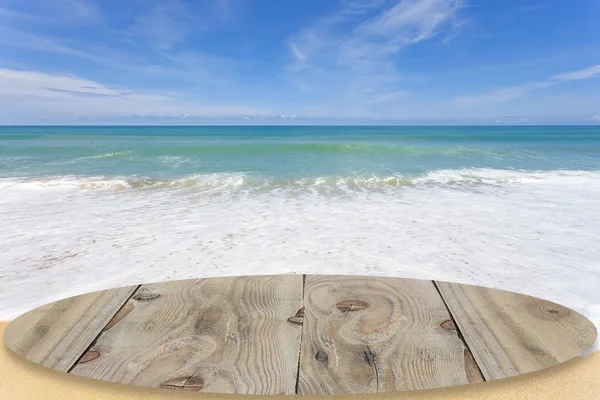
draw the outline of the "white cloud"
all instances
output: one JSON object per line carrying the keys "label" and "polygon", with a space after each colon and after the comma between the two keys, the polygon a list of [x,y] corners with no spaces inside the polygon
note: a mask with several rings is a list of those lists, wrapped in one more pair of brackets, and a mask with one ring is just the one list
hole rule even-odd
{"label": "white cloud", "polygon": [[[9,27],[0,25],[0,45],[19,47],[47,53],[51,53],[75,57],[102,65],[138,74],[142,73],[154,76],[167,76],[202,84],[221,84],[230,82],[222,76],[229,72],[233,64],[230,60],[196,52],[183,52],[171,53],[159,51],[145,58],[134,56],[127,52],[127,48],[104,48],[96,47],[91,43],[86,43],[86,50],[80,50],[76,48],[64,45],[54,39],[43,37],[33,34],[19,31]],[[6,62],[2,65],[8,66]]]}
{"label": "white cloud", "polygon": [[356,36],[379,36],[387,38],[387,41],[394,44],[397,49],[404,45],[414,43],[428,38],[435,34],[438,26],[449,19],[457,10],[460,3],[456,0],[403,0],[393,7],[377,16],[359,25],[355,31]]}
{"label": "white cloud", "polygon": [[510,87],[492,91],[491,92],[460,96],[455,97],[452,101],[456,106],[466,106],[479,105],[502,102],[521,97],[531,90],[547,87],[556,84],[555,82],[536,82],[518,86]]}
{"label": "white cloud", "polygon": [[76,57],[97,63],[103,65],[121,69],[126,69],[140,71],[141,65],[131,65],[131,63],[121,61],[113,49],[110,55],[102,55],[97,51],[95,52],[83,51],[67,46],[61,44],[53,40],[13,29],[6,26],[0,26],[0,44],[10,46],[25,48],[42,52],[66,55]]}
{"label": "white cloud", "polygon": [[[0,15],[8,18],[25,22],[31,22],[57,25],[64,23],[79,25],[89,24],[101,21],[105,18],[95,2],[91,0],[61,0],[43,1],[21,0],[16,2],[16,7],[10,8],[0,8]],[[26,10],[27,11],[20,11],[20,7]]]}
{"label": "white cloud", "polygon": [[[104,18],[93,0],[62,0],[40,3],[39,7],[24,7],[31,0],[20,0],[13,4],[11,8],[0,8],[0,45],[24,48],[40,52],[51,53],[73,57],[137,74],[144,73],[154,77],[159,76],[177,80],[183,80],[196,84],[210,85],[227,83],[226,75],[230,72],[233,64],[230,60],[198,52],[190,48],[185,42],[191,33],[206,28],[207,24],[213,23],[215,15],[221,15],[232,7],[227,1],[217,1],[211,5],[204,5],[200,14],[202,19],[192,14],[184,2],[177,0],[167,0],[153,7],[142,4],[142,12],[134,15],[133,22],[124,30],[112,31],[113,34],[97,42],[86,37],[72,37],[61,39],[41,32],[38,28],[41,23],[59,23],[72,25],[66,20],[77,19],[78,23],[96,21]],[[144,45],[154,50],[141,49]],[[177,44],[182,44],[181,48],[174,49]],[[32,14],[32,10],[38,10],[38,14]],[[20,11],[22,7],[27,12]]]}
{"label": "white cloud", "polygon": [[533,90],[545,88],[572,81],[592,78],[600,74],[600,65],[595,65],[590,67],[553,76],[544,81],[534,82],[512,87],[500,89],[485,93],[474,94],[454,97],[451,102],[457,106],[478,106],[493,103],[503,102],[521,97]]}
{"label": "white cloud", "polygon": [[233,105],[216,106],[203,104],[178,93],[166,92],[148,92],[110,86],[91,80],[73,76],[50,74],[34,71],[26,71],[7,69],[0,69],[0,120],[5,121],[17,118],[37,119],[42,118],[77,117],[111,117],[144,115],[145,116],[176,116],[184,114],[196,116],[243,115],[273,115],[270,111],[258,108]]}
{"label": "white cloud", "polygon": [[600,115],[598,116],[594,116],[590,118],[590,120],[596,122],[600,122]]}
{"label": "white cloud", "polygon": [[289,41],[290,50],[300,62],[308,61],[309,55],[323,58],[325,60],[310,60],[316,63],[327,60],[329,55],[334,54],[336,61],[349,68],[356,68],[358,63],[364,65],[365,61],[370,65],[381,62],[392,62],[388,59],[395,55],[405,47],[430,38],[439,33],[449,22],[454,20],[461,4],[461,0],[401,0],[396,5],[382,10],[373,17],[368,17],[374,9],[382,6],[381,2],[352,1],[346,3],[346,7],[338,13],[321,18],[313,25],[305,29]]}
{"label": "white cloud", "polygon": [[349,112],[367,115],[380,111],[383,103],[394,106],[401,97],[397,93],[407,94],[400,85],[401,75],[396,66],[398,54],[405,48],[450,31],[457,26],[458,12],[463,0],[401,0],[391,4],[386,1],[346,0],[342,9],[335,13],[320,18],[288,40],[288,46],[294,61],[287,72],[295,86],[314,95],[329,97],[335,108]]}
{"label": "white cloud", "polygon": [[298,47],[295,42],[294,43],[293,41],[289,43],[290,49],[296,60],[302,63],[302,62],[306,61],[306,57],[298,48]]}
{"label": "white cloud", "polygon": [[179,44],[184,44],[190,35],[194,33],[200,33],[223,23],[234,10],[228,0],[215,0],[207,2],[195,2],[193,7],[181,0],[165,0],[151,7],[145,6],[142,12],[135,16],[132,24],[123,32],[126,37],[140,43],[144,43],[159,51],[166,51]]}
{"label": "white cloud", "polygon": [[570,72],[554,76],[552,79],[559,81],[569,81],[587,79],[600,75],[600,65],[596,65],[580,70]]}

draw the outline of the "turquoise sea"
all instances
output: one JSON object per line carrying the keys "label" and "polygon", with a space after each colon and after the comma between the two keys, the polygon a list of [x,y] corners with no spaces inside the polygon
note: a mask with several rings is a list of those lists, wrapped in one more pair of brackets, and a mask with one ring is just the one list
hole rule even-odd
{"label": "turquoise sea", "polygon": [[246,184],[273,184],[277,186],[296,183],[335,182],[355,179],[390,185],[410,183],[412,178],[424,176],[433,171],[483,169],[536,171],[571,170],[593,171],[600,170],[600,126],[557,127],[545,126],[436,127],[324,126],[182,127],[157,126],[145,127],[105,126],[101,127],[65,126],[5,127],[0,127],[0,178],[51,179],[62,177],[124,179],[135,187],[166,183],[187,178],[200,182],[203,177],[236,174],[244,176]]}

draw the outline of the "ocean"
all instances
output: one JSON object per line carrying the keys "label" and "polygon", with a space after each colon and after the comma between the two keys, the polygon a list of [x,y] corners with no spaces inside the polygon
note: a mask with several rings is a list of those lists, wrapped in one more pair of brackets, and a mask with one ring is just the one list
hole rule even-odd
{"label": "ocean", "polygon": [[245,189],[263,185],[288,186],[346,186],[356,188],[410,184],[438,171],[461,171],[460,176],[466,177],[472,169],[478,177],[482,170],[529,171],[600,171],[600,126],[576,127],[340,127],[283,127],[277,126],[227,127],[0,127],[0,177],[45,182],[73,179],[82,183],[102,179],[107,185],[112,179],[136,188],[148,188],[154,186],[200,186],[207,181],[216,186],[232,183],[229,178],[239,178]]}
{"label": "ocean", "polygon": [[506,289],[541,297],[574,308],[600,325],[600,179],[600,126],[389,127],[385,126],[120,127],[114,126],[96,127],[5,127],[0,127],[0,318],[11,318],[29,309],[64,297],[127,284],[210,276],[288,273],[366,274],[446,280]]}

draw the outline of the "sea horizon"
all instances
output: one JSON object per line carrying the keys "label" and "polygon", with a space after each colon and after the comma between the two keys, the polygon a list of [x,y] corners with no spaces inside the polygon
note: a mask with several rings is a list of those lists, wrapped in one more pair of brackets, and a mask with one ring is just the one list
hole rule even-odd
{"label": "sea horizon", "polygon": [[600,124],[596,122],[592,123],[525,123],[521,124],[481,123],[458,123],[454,124],[450,123],[414,123],[394,124],[390,123],[380,124],[319,124],[315,123],[299,124],[270,123],[258,124],[244,124],[226,123],[204,124],[184,124],[162,123],[150,123],[146,124],[138,123],[131,124],[121,123],[89,123],[85,124],[73,123],[39,124],[27,123],[29,124],[4,124],[0,123],[0,127],[8,128],[13,127],[188,127],[192,128],[197,127],[396,127],[401,128],[405,127],[409,128],[414,127],[496,127],[500,128],[503,127],[593,127],[600,128]]}

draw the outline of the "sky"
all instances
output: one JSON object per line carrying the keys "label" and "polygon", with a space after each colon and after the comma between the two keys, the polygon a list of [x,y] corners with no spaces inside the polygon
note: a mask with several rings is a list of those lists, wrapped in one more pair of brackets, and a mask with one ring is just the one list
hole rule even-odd
{"label": "sky", "polygon": [[89,123],[95,124],[130,123],[315,123],[600,124],[600,0],[319,0],[0,0],[0,124]]}

